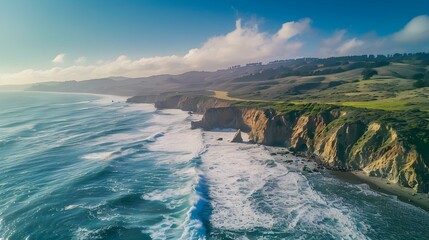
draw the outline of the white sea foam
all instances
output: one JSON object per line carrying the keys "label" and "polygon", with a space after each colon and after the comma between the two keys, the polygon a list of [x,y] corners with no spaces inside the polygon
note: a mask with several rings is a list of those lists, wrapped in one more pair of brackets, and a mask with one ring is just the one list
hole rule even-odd
{"label": "white sea foam", "polygon": [[171,110],[163,110],[162,115],[158,115],[151,121],[157,121],[157,124],[168,126],[162,134],[157,136],[157,141],[154,142],[148,145],[148,149],[152,151],[157,151],[173,153],[172,158],[166,159],[166,161],[173,162],[184,162],[192,160],[194,157],[198,156],[204,147],[202,143],[201,132],[200,130],[191,130],[189,126],[190,122],[189,120],[190,116],[181,111]]}
{"label": "white sea foam", "polygon": [[180,225],[181,221],[180,219],[175,218],[168,215],[162,215],[163,220],[160,222],[156,224],[149,226],[148,229],[141,231],[144,233],[149,234],[152,239],[173,239],[178,238],[174,236],[174,226],[176,226]]}
{"label": "white sea foam", "polygon": [[174,126],[174,124],[184,124],[184,121],[189,115],[182,111],[177,109],[167,109],[163,110],[158,110],[156,114],[147,122],[149,123],[153,123],[159,126]]}
{"label": "white sea foam", "polygon": [[79,240],[94,239],[100,239],[99,232],[101,230],[91,230],[83,227],[79,227],[75,232],[75,238]]}
{"label": "white sea foam", "polygon": [[125,112],[133,112],[138,111],[149,112],[147,113],[156,111],[156,109],[153,104],[131,104],[127,103],[122,106],[124,107],[120,109],[120,111]]}
{"label": "white sea foam", "polygon": [[162,190],[156,190],[152,192],[144,194],[141,199],[152,201],[159,201],[165,203],[167,208],[172,209],[179,207],[185,203],[190,200],[185,197],[186,196],[193,194],[193,187],[192,189],[193,183],[191,183],[193,182],[187,183],[185,187],[181,188],[170,189]]}
{"label": "white sea foam", "polygon": [[201,219],[193,217],[193,213],[196,209],[197,211],[196,206],[193,206],[188,210],[186,218],[183,224],[184,225],[182,234],[179,240],[196,239],[200,240],[204,240],[206,239],[205,234],[205,230],[201,230],[205,228],[204,227]]}
{"label": "white sea foam", "polygon": [[105,136],[97,138],[97,139],[94,143],[98,144],[107,143],[121,143],[121,145],[123,145],[134,142],[140,140],[146,136],[144,135],[152,134],[150,133],[144,134],[146,133],[142,132],[137,131],[134,133],[122,133],[112,134]]}
{"label": "white sea foam", "polygon": [[52,104],[51,106],[64,106],[73,105],[86,104],[92,102],[90,101],[81,101],[77,102],[73,102],[61,103]]}
{"label": "white sea foam", "polygon": [[[265,166],[251,163],[256,160],[253,156],[269,159],[269,155],[261,151],[261,147],[254,145],[232,144],[225,141],[233,137],[233,133],[229,131],[221,132],[216,132],[205,132],[205,141],[208,146],[208,150],[203,156],[203,162],[202,169],[206,174],[210,187],[211,204],[213,208],[211,219],[213,225],[218,228],[234,230],[245,229],[249,229],[259,227],[271,228],[274,223],[274,219],[269,214],[257,211],[252,205],[250,198],[253,192],[263,187],[264,183]],[[215,141],[222,136],[224,141]]]}
{"label": "white sea foam", "polygon": [[131,191],[127,186],[127,185],[120,181],[114,180],[110,180],[109,178],[108,183],[108,187],[110,191],[115,192],[131,192]]}
{"label": "white sea foam", "polygon": [[190,194],[192,190],[192,186],[186,186],[188,187],[177,189],[178,188],[172,189],[160,190],[156,190],[152,192],[144,194],[142,197],[142,199],[153,201],[157,201],[166,202],[182,197],[185,195]]}
{"label": "white sea foam", "polygon": [[[159,111],[150,121],[158,127],[157,130],[163,129],[163,132],[152,136],[146,140],[155,139],[147,146],[150,151],[157,152],[170,153],[167,157],[157,160],[161,164],[167,164],[186,163],[191,161],[200,155],[204,150],[204,146],[202,142],[201,130],[190,130],[190,121],[200,119],[200,115],[191,115],[179,110],[170,109]],[[146,200],[163,202],[170,209],[174,209],[187,203],[190,207],[186,213],[185,219],[172,218],[168,216],[163,216],[164,218],[160,223],[150,227],[146,232],[154,239],[162,239],[171,238],[172,230],[172,225],[178,225],[183,231],[181,235],[172,237],[175,239],[201,239],[204,235],[202,220],[195,216],[194,211],[198,211],[197,206],[200,197],[196,192],[196,187],[199,183],[199,174],[191,164],[190,167],[179,170],[173,174],[180,178],[181,176],[192,177],[194,181],[189,181],[181,187],[163,190],[157,190],[143,195],[142,198]]]}
{"label": "white sea foam", "polygon": [[65,207],[64,206],[64,210],[71,210],[76,208],[80,205],[76,205],[72,204],[73,205],[69,205]]}
{"label": "white sea foam", "polygon": [[125,103],[127,99],[127,97],[118,96],[112,95],[105,95],[93,94],[89,94],[92,95],[100,97],[99,99],[91,101],[88,101],[88,103],[104,105],[108,105],[120,103]]}
{"label": "white sea foam", "polygon": [[[211,220],[212,225],[219,229],[243,231],[258,228],[264,228],[268,231],[275,229],[292,233],[301,231],[310,234],[326,233],[328,235],[343,239],[366,239],[365,235],[359,232],[348,209],[340,209],[335,207],[312,188],[307,179],[300,171],[291,172],[284,165],[274,161],[266,147],[257,145],[231,143],[226,140],[232,139],[234,133],[228,131],[206,132],[203,140],[208,147],[207,152],[202,156],[203,160],[202,168],[206,175],[210,186],[209,192],[213,209]],[[222,137],[224,141],[216,141]]]}
{"label": "white sea foam", "polygon": [[359,189],[361,193],[367,196],[381,196],[381,194],[374,191],[370,188],[368,184],[362,183],[364,184],[359,184],[353,185]]}
{"label": "white sea foam", "polygon": [[114,153],[114,151],[110,152],[99,152],[87,154],[81,157],[84,159],[89,160],[110,160],[112,156]]}
{"label": "white sea foam", "polygon": [[21,131],[33,130],[35,126],[35,124],[21,124],[23,125],[11,126],[0,126],[0,129],[2,129],[2,132],[5,133],[15,133]]}

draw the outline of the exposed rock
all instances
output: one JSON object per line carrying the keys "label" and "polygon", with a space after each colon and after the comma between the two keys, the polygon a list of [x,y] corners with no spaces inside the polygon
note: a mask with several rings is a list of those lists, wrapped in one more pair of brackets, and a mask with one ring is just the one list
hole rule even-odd
{"label": "exposed rock", "polygon": [[161,109],[180,109],[185,111],[189,111],[195,113],[205,113],[209,109],[224,107],[227,107],[231,105],[231,102],[211,97],[201,96],[186,96],[179,95],[173,96],[155,102],[155,107]]}
{"label": "exposed rock", "polygon": [[223,141],[223,138],[218,138],[217,141]]}
{"label": "exposed rock", "polygon": [[[316,156],[314,160],[330,169],[343,171],[356,170],[362,170],[369,175],[387,178],[388,181],[412,188],[418,191],[429,192],[429,145],[427,141],[423,142],[408,133],[404,134],[390,124],[373,120],[361,121],[359,117],[351,120],[347,117],[351,114],[343,109],[333,108],[321,111],[316,106],[316,112],[311,109],[286,111],[280,114],[271,109],[232,107],[231,102],[215,98],[195,95],[191,96],[176,95],[168,96],[153,95],[144,97],[136,97],[129,99],[129,102],[146,102],[155,101],[155,108],[175,108],[197,113],[204,113],[203,120],[191,123],[191,128],[201,128],[208,130],[215,128],[234,128],[249,133],[249,142],[258,144],[287,147],[294,153],[302,153],[308,156]],[[367,115],[364,111],[359,114]],[[426,127],[423,131],[427,131]]]}
{"label": "exposed rock", "polygon": [[135,96],[131,97],[126,100],[127,103],[155,103],[156,101],[160,101],[165,99],[166,98],[162,95],[145,95],[143,96]]}
{"label": "exposed rock", "polygon": [[313,171],[306,165],[304,165],[302,169],[303,173],[304,172],[312,173]]}
{"label": "exposed rock", "polygon": [[241,134],[241,130],[237,130],[237,131],[234,136],[232,140],[231,141],[231,142],[242,143],[243,141]]}
{"label": "exposed rock", "polygon": [[180,109],[186,111],[191,115],[194,113],[204,113],[207,109],[214,108],[223,107],[227,107],[231,105],[231,102],[224,100],[206,96],[198,95],[180,95],[168,93],[165,94],[151,95],[135,96],[127,99],[127,103],[154,103],[155,107],[161,109]]}
{"label": "exposed rock", "polygon": [[207,130],[215,128],[235,128],[248,133],[250,142],[266,145],[288,147],[291,151],[304,153],[308,156],[317,156],[315,160],[330,169],[345,171],[356,170],[362,170],[369,175],[387,178],[388,181],[412,188],[417,191],[429,192],[429,159],[427,151],[429,147],[427,143],[419,142],[409,135],[400,137],[398,132],[393,126],[386,123],[374,121],[361,121],[359,117],[351,121],[346,119],[349,113],[336,109],[318,113],[299,112],[294,111],[278,114],[273,110],[268,110],[252,108],[223,107],[208,109],[200,121],[191,123],[193,128],[202,128]]}

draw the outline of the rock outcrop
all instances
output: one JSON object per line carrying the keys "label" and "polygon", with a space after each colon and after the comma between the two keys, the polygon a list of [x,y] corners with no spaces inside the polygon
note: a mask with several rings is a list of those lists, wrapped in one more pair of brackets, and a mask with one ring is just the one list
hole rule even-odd
{"label": "rock outcrop", "polygon": [[238,130],[237,131],[231,141],[231,142],[238,143],[242,143],[243,141],[241,134],[241,130],[240,129]]}
{"label": "rock outcrop", "polygon": [[159,109],[179,109],[190,112],[195,113],[205,113],[208,109],[212,108],[227,107],[231,105],[231,101],[228,101],[211,97],[203,96],[176,95],[168,94],[153,95],[135,96],[127,99],[127,103],[154,103],[155,107]]}
{"label": "rock outcrop", "polygon": [[141,96],[135,96],[131,97],[126,100],[127,103],[156,103],[154,102],[165,100],[166,97],[163,95],[145,95]]}
{"label": "rock outcrop", "polygon": [[390,181],[412,188],[420,192],[429,192],[429,130],[427,121],[420,114],[410,118],[400,117],[419,113],[414,112],[404,113],[385,112],[335,107],[325,107],[319,104],[301,105],[295,105],[289,109],[287,103],[281,111],[266,108],[256,107],[242,107],[232,106],[232,102],[205,96],[163,95],[155,96],[135,97],[128,102],[155,102],[156,108],[174,108],[197,113],[204,113],[201,121],[191,123],[191,128],[201,128],[208,130],[215,128],[234,128],[249,133],[249,141],[265,145],[280,146],[285,146],[296,152],[302,152],[310,156],[331,169],[346,170],[362,170],[370,175],[386,178]]}
{"label": "rock outcrop", "polygon": [[177,96],[172,96],[160,101],[155,101],[155,107],[161,109],[180,109],[186,111],[191,111],[197,113],[203,113],[207,110],[212,108],[227,107],[231,105],[231,102],[215,98],[203,96],[183,96],[179,95]]}
{"label": "rock outcrop", "polygon": [[[388,122],[380,121],[375,118],[365,118],[364,115],[351,117],[357,112],[344,111],[343,109],[335,108],[322,111],[316,111],[310,109],[297,111],[289,111],[282,113],[269,109],[230,107],[207,109],[201,121],[191,123],[193,128],[202,128],[206,130],[217,128],[235,128],[249,133],[249,140],[259,144],[285,146],[296,152],[303,152],[310,156],[313,156],[324,165],[333,169],[348,170],[364,170],[368,175],[383,177],[420,192],[429,192],[429,144],[412,135],[408,136],[393,126]],[[358,114],[368,114],[366,111]]]}

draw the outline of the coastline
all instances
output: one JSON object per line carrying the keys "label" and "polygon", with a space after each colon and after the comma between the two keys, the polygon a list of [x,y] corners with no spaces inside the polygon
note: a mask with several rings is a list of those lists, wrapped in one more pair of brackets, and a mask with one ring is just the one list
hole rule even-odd
{"label": "coastline", "polygon": [[0,88],[0,92],[19,92],[38,93],[57,94],[63,94],[68,95],[66,94],[73,95],[86,95],[104,97],[110,97],[115,99],[119,99],[122,101],[126,102],[126,100],[132,96],[117,95],[109,94],[90,93],[88,92],[71,92],[51,91],[45,91],[25,90],[1,90]]}
{"label": "coastline", "polygon": [[[316,162],[307,157],[299,156],[291,153],[288,148],[282,147],[264,146],[274,160],[281,163],[291,171],[296,172],[319,172],[330,174],[342,181],[352,184],[366,184],[374,191],[384,194],[396,196],[398,200],[406,204],[410,204],[423,210],[429,213],[429,194],[417,193],[411,188],[401,186],[395,183],[389,183],[387,179],[378,177],[367,176],[363,171],[349,171],[349,172],[330,170],[320,168],[320,165]],[[221,137],[229,143],[236,131],[231,130],[229,131],[220,131],[218,137]],[[243,133],[243,143],[249,144],[249,136],[247,133]],[[207,131],[212,133],[214,131]]]}
{"label": "coastline", "polygon": [[[402,202],[416,206],[428,212],[429,212],[429,194],[420,193],[416,193],[413,189],[401,186],[395,183],[390,183],[384,178],[367,176],[363,171],[357,171],[347,172],[331,170],[327,170],[331,174],[341,180],[354,184],[359,184],[366,183],[373,190],[382,193],[395,196]],[[279,161],[291,161],[285,163],[291,170],[302,171],[304,166],[308,166],[311,170],[317,169],[318,164],[313,160],[311,160],[307,157],[303,157],[291,154],[292,153],[284,154],[278,154],[285,150],[290,151],[283,147],[273,147],[266,145],[265,146],[273,158]],[[115,100],[120,100],[124,101],[129,97],[123,96],[100,94],[87,93],[65,92],[43,92],[46,93],[79,94],[91,95],[104,97],[110,102],[109,98],[115,98]],[[243,134],[244,141],[248,143],[248,134]],[[148,103],[151,105],[155,106],[155,103]],[[26,91],[30,93],[34,91]],[[198,114],[202,118],[202,114]],[[33,92],[39,92],[38,90]],[[185,112],[184,110],[179,108],[181,110]]]}
{"label": "coastline", "polygon": [[424,210],[429,212],[429,194],[420,193],[416,193],[413,189],[401,186],[395,183],[390,183],[384,178],[368,176],[362,171],[343,172],[339,171],[329,171],[329,173],[333,175],[339,179],[352,184],[360,184],[365,183],[373,190],[381,193],[395,196],[401,201],[408,204],[411,204]]}

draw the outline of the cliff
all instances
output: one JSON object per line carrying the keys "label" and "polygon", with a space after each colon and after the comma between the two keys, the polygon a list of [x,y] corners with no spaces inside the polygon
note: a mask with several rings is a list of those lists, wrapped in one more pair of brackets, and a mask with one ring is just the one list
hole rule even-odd
{"label": "cliff", "polygon": [[423,113],[418,111],[402,113],[366,110],[325,105],[312,104],[302,105],[283,104],[270,108],[246,106],[236,106],[207,109],[201,121],[191,123],[193,128],[202,128],[208,130],[214,128],[236,128],[249,133],[250,140],[258,144],[286,146],[295,151],[305,152],[308,156],[313,156],[324,165],[334,169],[349,170],[362,170],[370,175],[387,178],[390,182],[394,182],[421,192],[429,192],[429,133],[427,121],[422,117]]}
{"label": "cliff", "polygon": [[140,96],[135,96],[131,97],[126,100],[127,103],[154,103],[158,101],[161,101],[165,100],[166,97],[163,95],[142,95]]}
{"label": "cliff", "polygon": [[198,95],[181,95],[164,94],[160,95],[153,95],[137,96],[127,99],[127,102],[132,103],[154,103],[155,107],[159,109],[180,109],[186,111],[191,111],[197,113],[205,113],[209,109],[213,108],[226,107],[231,106],[232,102],[211,97]]}

